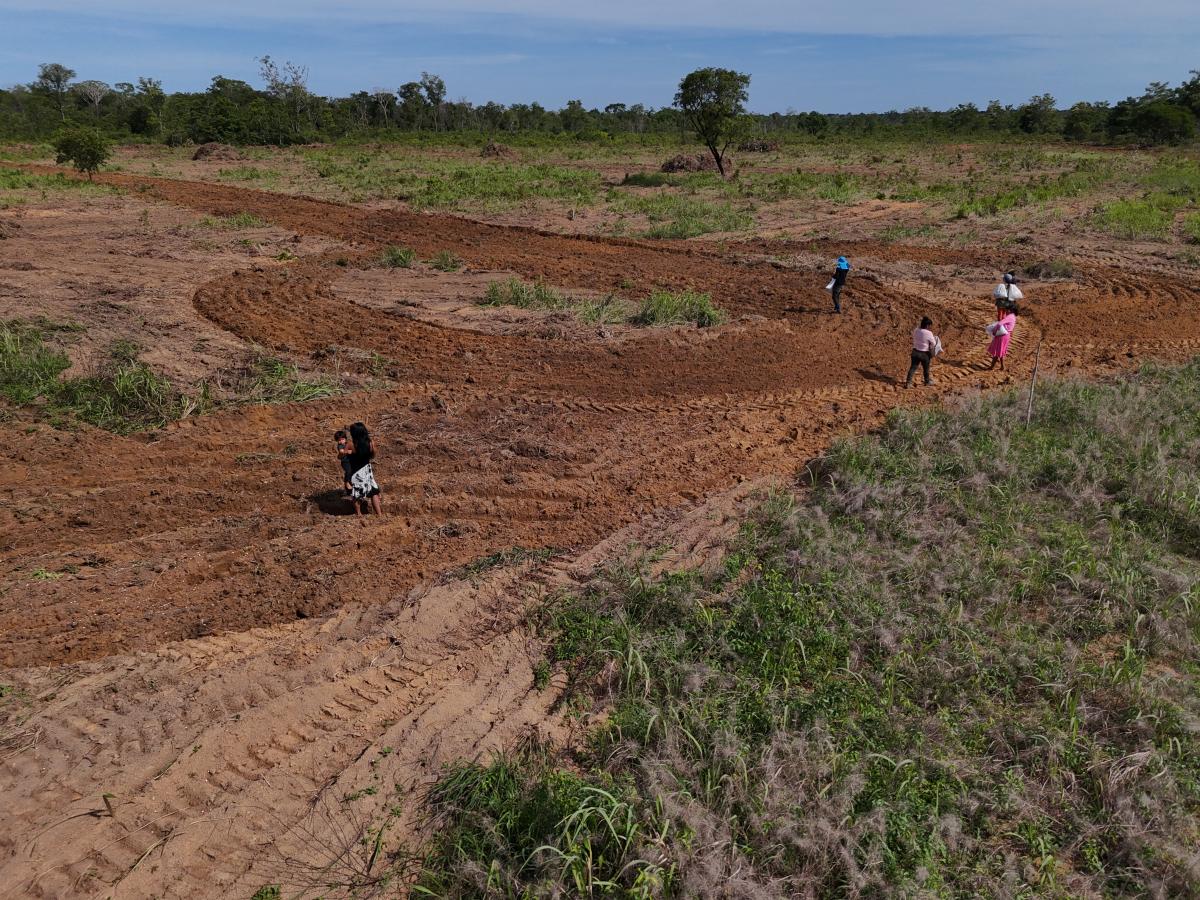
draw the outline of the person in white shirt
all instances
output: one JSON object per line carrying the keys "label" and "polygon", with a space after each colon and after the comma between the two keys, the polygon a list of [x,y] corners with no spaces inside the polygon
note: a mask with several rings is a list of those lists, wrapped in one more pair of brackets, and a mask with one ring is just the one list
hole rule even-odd
{"label": "person in white shirt", "polygon": [[919,325],[912,333],[912,343],[911,364],[906,377],[905,388],[911,388],[914,375],[919,365],[923,370],[924,383],[931,386],[934,382],[930,374],[930,366],[933,358],[941,352],[942,347],[940,339],[931,330],[932,320],[927,316],[922,318]]}

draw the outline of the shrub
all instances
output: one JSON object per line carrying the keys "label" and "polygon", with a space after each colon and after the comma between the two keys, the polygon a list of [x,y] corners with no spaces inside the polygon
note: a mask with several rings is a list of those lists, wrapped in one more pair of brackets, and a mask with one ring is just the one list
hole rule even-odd
{"label": "shrub", "polygon": [[66,129],[58,134],[52,142],[56,155],[56,162],[60,165],[69,161],[77,171],[86,172],[90,181],[100,167],[111,155],[111,145],[107,138],[96,128],[84,126]]}
{"label": "shrub", "polygon": [[688,290],[673,292],[659,290],[653,293],[642,301],[638,310],[630,319],[631,324],[647,326],[674,325],[692,323],[702,327],[717,325],[725,320],[725,313],[714,305],[709,294]]}
{"label": "shrub", "polygon": [[414,264],[416,260],[416,252],[410,248],[394,246],[389,246],[383,253],[381,259],[382,265],[389,268],[411,268]]}

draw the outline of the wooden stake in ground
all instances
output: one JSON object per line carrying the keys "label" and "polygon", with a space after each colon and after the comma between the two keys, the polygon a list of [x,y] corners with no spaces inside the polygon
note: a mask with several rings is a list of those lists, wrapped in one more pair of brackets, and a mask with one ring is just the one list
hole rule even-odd
{"label": "wooden stake in ground", "polygon": [[1042,340],[1040,337],[1035,354],[1035,359],[1028,399],[1026,421],[1027,426],[1030,424],[1031,420],[1036,383],[1040,360],[1040,352],[1042,344]]}

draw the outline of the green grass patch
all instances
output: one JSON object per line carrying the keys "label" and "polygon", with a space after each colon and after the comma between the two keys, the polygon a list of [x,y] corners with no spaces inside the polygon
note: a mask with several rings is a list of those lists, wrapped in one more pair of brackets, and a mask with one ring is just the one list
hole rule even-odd
{"label": "green grass patch", "polygon": [[201,219],[199,223],[199,227],[221,230],[236,230],[265,227],[267,223],[259,217],[247,212],[240,212],[229,216],[221,217],[208,216]]}
{"label": "green grass patch", "polygon": [[690,290],[673,292],[660,290],[654,292],[643,300],[638,309],[629,319],[632,324],[642,326],[678,325],[691,323],[701,327],[707,327],[722,323],[726,318],[725,312],[714,304],[709,294]]}
{"label": "green grass patch", "polygon": [[47,338],[63,328],[44,323],[8,322],[0,326],[0,394],[16,406],[40,405],[52,420],[76,420],[122,434],[161,426],[180,417],[188,407],[187,400],[162,377],[137,358],[138,348],[129,342],[114,342],[107,358],[89,374],[67,378],[61,377],[71,364],[63,350],[47,344]]}
{"label": "green grass patch", "polygon": [[417,260],[416,252],[412,249],[407,247],[389,246],[383,253],[381,257],[381,265],[390,268],[411,268]]}
{"label": "green grass patch", "polygon": [[679,179],[668,173],[656,172],[639,172],[637,173],[627,173],[621,182],[621,186],[643,187],[652,187],[673,186],[679,184]]}
{"label": "green grass patch", "polygon": [[1200,365],[1151,369],[1116,384],[1043,383],[1030,427],[1023,425],[1023,395],[973,399],[958,411],[924,410],[894,414],[881,434],[840,443],[807,474],[808,492],[772,494],[749,516],[723,563],[705,572],[650,573],[649,563],[632,563],[603,574],[583,594],[556,598],[535,614],[534,627],[547,639],[547,665],[569,679],[567,706],[608,708],[583,747],[564,755],[540,748],[449,768],[431,794],[435,831],[417,895],[683,897],[744,896],[1195,896],[1200,890],[1193,854],[1200,816],[1200,515]]}
{"label": "green grass patch", "polygon": [[1071,278],[1075,273],[1075,269],[1070,260],[1059,257],[1048,260],[1042,260],[1031,264],[1025,267],[1025,273],[1029,276],[1035,278]]}
{"label": "green grass patch", "polygon": [[1169,236],[1176,212],[1183,202],[1180,198],[1170,194],[1156,193],[1141,199],[1119,200],[1103,205],[1096,218],[1097,225],[1103,230],[1121,238],[1132,239],[1164,239]]}
{"label": "green grass patch", "polygon": [[276,179],[281,175],[278,171],[250,166],[238,166],[240,167],[227,168],[218,170],[218,178],[225,181],[244,182]]}
{"label": "green grass patch", "polygon": [[572,300],[540,281],[528,283],[514,277],[503,282],[495,281],[488,285],[481,304],[488,306],[514,306],[526,309],[554,310],[567,308],[572,305]]}
{"label": "green grass patch", "polygon": [[459,270],[463,265],[462,259],[455,254],[449,251],[444,250],[439,252],[428,262],[432,267],[440,271],[447,272],[453,272]]}
{"label": "green grass patch", "polygon": [[236,374],[231,391],[237,402],[260,403],[274,403],[305,402],[330,397],[340,393],[341,387],[335,379],[324,377],[307,377],[301,374],[294,364],[266,354],[261,354],[254,357],[248,365]]}
{"label": "green grass patch", "polygon": [[1186,239],[1192,243],[1200,243],[1200,212],[1188,215],[1184,220],[1183,225],[1183,231]]}
{"label": "green grass patch", "polygon": [[713,232],[739,231],[753,226],[753,216],[729,202],[712,202],[692,196],[664,193],[645,197],[617,196],[611,201],[615,209],[624,213],[646,216],[652,225],[644,233],[645,237],[683,239]]}
{"label": "green grass patch", "polygon": [[36,194],[44,198],[51,192],[70,192],[89,195],[111,195],[120,193],[118,188],[81,179],[70,178],[62,174],[41,174],[29,173],[19,170],[0,167],[0,208],[23,204],[32,196]]}
{"label": "green grass patch", "polygon": [[309,169],[319,177],[335,184],[356,201],[368,199],[400,199],[417,209],[433,208],[502,210],[526,201],[539,199],[563,202],[573,205],[590,205],[596,203],[602,183],[598,172],[549,164],[520,165],[491,162],[467,163],[420,157],[412,154],[371,154],[359,152],[327,151],[309,155]]}

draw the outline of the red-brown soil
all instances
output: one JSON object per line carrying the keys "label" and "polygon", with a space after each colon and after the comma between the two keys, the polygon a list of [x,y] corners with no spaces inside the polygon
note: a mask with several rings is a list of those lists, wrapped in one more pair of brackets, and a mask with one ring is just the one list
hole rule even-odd
{"label": "red-brown soil", "polygon": [[[703,499],[791,474],[838,435],[873,426],[894,406],[1027,380],[1039,341],[1043,369],[1106,374],[1150,354],[1178,358],[1200,347],[1200,284],[1179,272],[1130,270],[1119,258],[1090,260],[1070,279],[1031,285],[1007,373],[983,371],[988,289],[1003,254],[862,243],[845,249],[857,262],[840,317],[830,314],[824,286],[830,246],[757,242],[723,250],[692,244],[578,238],[395,210],[371,210],[214,185],[109,175],[104,180],[154,199],[216,216],[247,212],[323,246],[292,263],[255,260],[210,275],[187,297],[162,300],[187,334],[201,328],[303,360],[336,357],[352,369],[376,354],[394,387],[304,404],[256,407],[181,422],[152,436],[124,438],[90,430],[55,431],[19,411],[8,427],[0,473],[0,662],[26,698],[0,734],[0,779],[10,799],[0,822],[0,890],[15,896],[231,896],[280,880],[299,890],[306,875],[283,857],[317,867],[347,826],[342,800],[380,775],[409,797],[441,761],[504,745],[532,726],[557,734],[552,692],[533,692],[522,617],[529,591],[547,590],[624,545],[610,537],[673,511],[693,509],[685,543],[719,544],[724,532]],[[705,289],[732,314],[730,324],[711,329],[649,329],[600,338],[572,330],[565,339],[453,325],[451,316],[407,316],[364,269],[388,243],[459,254],[473,273],[507,271],[567,288],[637,297],[656,287]],[[330,434],[359,418],[377,434],[387,517],[360,521],[344,514]],[[608,537],[606,551],[489,577],[482,586],[443,580],[448,571],[508,547],[590,548]],[[928,312],[947,345],[933,389],[902,390],[910,330]],[[99,812],[104,791],[117,795],[116,817]],[[381,795],[360,812],[367,819],[386,809]],[[382,295],[360,303],[365,283]]]}

